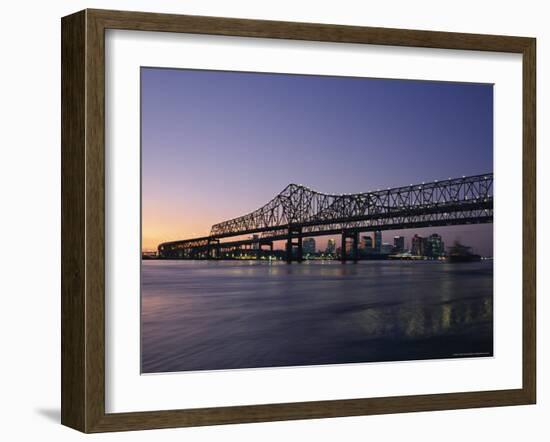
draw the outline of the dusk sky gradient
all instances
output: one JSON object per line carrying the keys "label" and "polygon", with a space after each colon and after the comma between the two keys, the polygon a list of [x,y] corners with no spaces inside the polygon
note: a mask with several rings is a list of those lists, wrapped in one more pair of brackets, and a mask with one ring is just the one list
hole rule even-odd
{"label": "dusk sky gradient", "polygon": [[[211,225],[250,212],[266,203],[290,183],[304,184],[324,193],[354,193],[493,171],[493,85],[481,84],[276,74],[141,68],[142,129],[142,248],[153,251],[160,242],[208,235]],[[492,224],[484,225],[383,232],[383,240],[389,242],[394,235],[405,234],[407,245],[412,234],[441,233],[448,245],[456,238],[485,255],[492,255]],[[317,239],[318,244],[324,244],[327,239]]]}

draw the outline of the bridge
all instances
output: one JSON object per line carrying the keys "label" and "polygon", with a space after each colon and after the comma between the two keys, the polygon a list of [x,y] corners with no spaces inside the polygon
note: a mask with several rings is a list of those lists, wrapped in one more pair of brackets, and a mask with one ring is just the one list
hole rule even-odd
{"label": "bridge", "polygon": [[342,243],[341,260],[358,260],[359,233],[364,232],[443,226],[489,223],[493,222],[493,173],[443,180],[354,194],[332,194],[322,193],[302,185],[291,184],[265,205],[245,215],[212,225],[209,236],[163,243],[158,246],[158,257],[171,259],[218,259],[228,252],[254,246],[260,249],[267,246],[272,250],[274,241],[286,241],[286,262],[302,261],[302,238],[329,235],[341,235]]}

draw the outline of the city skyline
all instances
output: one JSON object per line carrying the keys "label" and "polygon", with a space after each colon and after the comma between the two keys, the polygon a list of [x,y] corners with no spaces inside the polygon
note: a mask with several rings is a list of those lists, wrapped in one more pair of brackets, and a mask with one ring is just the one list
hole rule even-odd
{"label": "city skyline", "polygon": [[[483,247],[483,245],[472,245],[468,240],[468,230],[472,230],[473,226],[463,225],[465,226],[431,227],[402,230],[395,230],[381,231],[382,237],[382,241],[381,245],[389,245],[394,246],[394,240],[396,237],[403,238],[404,242],[403,250],[411,252],[412,248],[412,238],[417,235],[425,240],[433,234],[441,236],[444,246],[444,252],[454,245],[455,241],[464,246],[471,247],[472,252],[480,254],[485,257],[492,257],[492,248]],[[313,238],[315,246],[315,253],[324,252],[330,248],[328,242],[332,240],[336,249],[341,247],[341,240],[339,235],[327,235],[312,237],[304,236],[304,250],[306,250],[305,241]],[[370,232],[360,232],[359,236],[360,240],[359,248],[365,248],[364,238],[369,235],[372,239],[372,248],[375,249],[375,231]],[[285,241],[275,241],[274,250],[285,250]],[[446,229],[451,231],[445,233]],[[405,232],[400,234],[394,232]]]}
{"label": "city skyline", "polygon": [[[492,85],[399,80],[361,79],[355,78],[142,68],[142,249],[153,251],[160,242],[208,235],[212,224],[249,212],[263,205],[290,182],[299,183],[330,193],[355,193],[425,181],[492,171]],[[473,246],[485,255],[492,255],[492,225],[429,228],[430,233],[440,233],[450,245],[455,238]],[[424,229],[383,232],[384,243],[394,236],[403,235],[408,243],[413,234]],[[317,244],[326,244],[327,237],[317,237]]]}

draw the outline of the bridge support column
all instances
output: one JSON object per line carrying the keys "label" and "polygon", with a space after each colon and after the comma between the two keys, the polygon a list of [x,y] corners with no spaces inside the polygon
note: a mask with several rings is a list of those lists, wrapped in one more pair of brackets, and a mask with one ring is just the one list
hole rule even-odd
{"label": "bridge support column", "polygon": [[341,261],[342,263],[346,263],[347,259],[347,252],[346,248],[347,238],[345,232],[345,231],[342,232],[341,241]]}
{"label": "bridge support column", "polygon": [[218,239],[213,238],[208,240],[207,249],[207,254],[206,259],[213,259],[214,257],[218,259],[220,258],[220,240]]}
{"label": "bridge support column", "polygon": [[[293,259],[293,255],[294,245],[297,248],[296,253],[296,261],[301,263],[303,259],[302,242],[302,231],[301,227],[289,227],[288,232],[286,246],[286,261],[289,265]],[[294,238],[297,241],[293,241]],[[272,242],[271,245],[272,248]]]}
{"label": "bridge support column", "polygon": [[354,263],[358,263],[359,253],[358,247],[359,243],[359,233],[356,231],[353,232],[352,243],[352,258]]}
{"label": "bridge support column", "polygon": [[303,261],[303,250],[302,246],[303,240],[302,236],[299,236],[296,243],[297,247],[297,262],[300,263]]}
{"label": "bridge support column", "polygon": [[290,264],[292,261],[292,238],[289,231],[286,243],[286,260],[287,264]]}

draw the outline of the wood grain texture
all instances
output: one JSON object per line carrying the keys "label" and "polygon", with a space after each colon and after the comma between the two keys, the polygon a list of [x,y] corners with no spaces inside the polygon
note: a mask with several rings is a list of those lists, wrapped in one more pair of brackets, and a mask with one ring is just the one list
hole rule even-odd
{"label": "wood grain texture", "polygon": [[63,19],[62,32],[62,94],[61,98],[62,104],[61,208],[62,256],[61,274],[62,278],[61,317],[62,322],[61,345],[62,402],[61,413],[61,423],[82,430],[85,426],[85,407],[87,403],[85,393],[85,288],[85,189],[85,99],[85,64],[83,48],[85,39],[85,12],[79,12]]}
{"label": "wood grain texture", "polygon": [[536,39],[531,39],[524,49],[523,54],[523,388],[530,399],[531,403],[536,403]]}
{"label": "wood grain texture", "polygon": [[150,13],[100,10],[87,10],[93,18],[102,22],[106,29],[121,29],[166,32],[178,32],[202,34],[284,39],[400,46],[489,51],[512,52],[521,53],[531,39],[523,37],[487,35],[459,33],[352,26],[260,20]]}
{"label": "wood grain texture", "polygon": [[[64,18],[62,22],[62,368],[62,423],[84,432],[114,431],[344,416],[528,404],[534,403],[536,398],[535,303],[536,262],[535,247],[536,240],[535,75],[535,40],[531,38],[344,26],[114,11],[86,10]],[[521,389],[343,400],[111,414],[105,414],[105,162],[105,83],[104,33],[106,29],[120,29],[336,42],[522,53],[523,59],[523,385]]]}
{"label": "wood grain texture", "polygon": [[101,22],[92,18],[90,12],[86,10],[86,43],[85,48],[87,69],[86,70],[86,102],[87,106],[86,121],[86,270],[86,343],[87,347],[86,372],[87,401],[86,412],[86,432],[92,431],[105,415],[105,83],[104,27]]}

